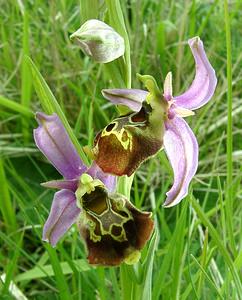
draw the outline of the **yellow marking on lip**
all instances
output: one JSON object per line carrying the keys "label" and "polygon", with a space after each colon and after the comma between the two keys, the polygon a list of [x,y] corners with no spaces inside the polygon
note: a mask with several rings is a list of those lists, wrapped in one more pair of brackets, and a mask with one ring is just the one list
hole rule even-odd
{"label": "yellow marking on lip", "polygon": [[[125,206],[124,200],[122,199],[115,201],[115,204],[121,208],[116,213],[116,211],[112,209],[111,199],[107,198],[105,200],[107,205],[107,209],[100,214],[98,214],[87,208],[82,207],[83,213],[82,217],[84,223],[88,226],[90,233],[90,239],[94,242],[101,241],[103,235],[110,235],[113,239],[120,242],[127,241],[126,233],[124,228],[124,224],[131,220],[133,221],[133,218],[129,210]],[[114,226],[121,229],[120,234],[115,236],[112,232]],[[95,233],[95,230],[98,223],[101,232],[100,235]],[[127,213],[127,217],[120,215],[119,211]],[[97,224],[89,218],[88,219],[88,215],[96,220]],[[110,221],[114,222],[110,224]],[[116,217],[116,222],[114,221]]]}
{"label": "yellow marking on lip", "polygon": [[92,160],[95,160],[96,156],[95,158],[95,153],[93,151],[93,149],[92,149],[87,145],[83,147],[83,150],[88,157],[89,158]]}
{"label": "yellow marking on lip", "polygon": [[[128,130],[127,132],[127,130],[123,128],[119,131],[113,130],[108,132],[104,129],[101,135],[101,137],[108,136],[112,134],[114,134],[118,140],[121,144],[124,149],[127,150],[132,151],[133,145],[132,140],[132,136]],[[122,136],[123,138],[123,133],[125,133],[127,134],[127,138],[126,141],[123,141]]]}

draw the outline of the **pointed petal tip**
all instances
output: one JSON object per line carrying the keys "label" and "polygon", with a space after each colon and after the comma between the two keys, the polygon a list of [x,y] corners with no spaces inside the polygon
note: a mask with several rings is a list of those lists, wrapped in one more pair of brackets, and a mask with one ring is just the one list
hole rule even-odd
{"label": "pointed petal tip", "polygon": [[167,78],[172,78],[172,73],[173,72],[169,71],[166,76],[165,81],[166,79]]}
{"label": "pointed petal tip", "polygon": [[188,192],[186,192],[182,195],[180,195],[180,196],[173,199],[169,198],[168,199],[169,191],[167,194],[166,192],[167,198],[163,204],[162,206],[165,208],[170,208],[175,206],[181,202],[188,194]]}
{"label": "pointed petal tip", "polygon": [[102,94],[106,94],[107,93],[111,90],[113,89],[102,89],[101,92]]}
{"label": "pointed petal tip", "polygon": [[195,115],[195,112],[191,110],[187,109],[177,106],[174,109],[174,110],[176,114],[177,115],[183,118],[190,116]]}
{"label": "pointed petal tip", "polygon": [[169,208],[173,206],[171,205],[170,205],[166,200],[162,205],[163,208]]}
{"label": "pointed petal tip", "polygon": [[137,112],[141,109],[142,105],[142,102],[145,101],[146,97],[148,93],[145,91],[137,89],[103,89],[101,92],[104,98],[105,98],[115,105],[124,105],[131,109],[133,111]]}
{"label": "pointed petal tip", "polygon": [[39,124],[41,124],[45,121],[49,120],[57,115],[55,113],[51,115],[48,115],[42,112],[36,112],[35,115],[35,117]]}
{"label": "pointed petal tip", "polygon": [[143,75],[139,73],[136,73],[136,77],[139,81],[141,79]]}
{"label": "pointed petal tip", "polygon": [[41,183],[40,185],[46,188],[57,189],[65,189],[70,190],[74,192],[75,192],[78,186],[78,184],[79,180],[77,179],[71,180],[67,180],[63,179],[65,180],[53,180],[46,182]]}
{"label": "pointed petal tip", "polygon": [[196,36],[188,40],[188,44],[192,47],[195,46],[199,44],[203,45],[203,43],[200,38],[199,36]]}
{"label": "pointed petal tip", "polygon": [[[46,115],[44,113],[40,112],[36,112],[35,114],[35,118],[37,121],[40,126],[45,119],[46,121]],[[34,132],[36,130],[35,128]]]}
{"label": "pointed petal tip", "polygon": [[172,71],[168,72],[165,78],[164,85],[164,94],[163,94],[165,99],[168,101],[170,101],[171,100],[173,95],[172,88],[172,72],[170,72]]}
{"label": "pointed petal tip", "polygon": [[170,203],[166,201],[165,202],[162,206],[164,208],[170,208],[176,206],[176,204],[173,204],[173,202]]}
{"label": "pointed petal tip", "polygon": [[48,243],[53,247],[51,248],[55,248],[57,243],[56,241],[50,241],[49,238],[44,238],[43,236],[42,240],[43,242]]}
{"label": "pointed petal tip", "polygon": [[76,32],[75,32],[73,33],[69,36],[69,39],[72,41],[76,36]]}
{"label": "pointed petal tip", "polygon": [[43,235],[42,237],[42,241],[45,242],[50,243],[49,238]]}

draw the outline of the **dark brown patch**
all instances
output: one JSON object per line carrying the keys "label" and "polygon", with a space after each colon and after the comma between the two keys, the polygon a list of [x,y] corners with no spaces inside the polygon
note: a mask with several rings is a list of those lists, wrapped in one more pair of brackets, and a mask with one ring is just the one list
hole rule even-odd
{"label": "dark brown patch", "polygon": [[112,131],[113,127],[114,129],[115,123],[113,123],[109,124],[106,128],[107,133],[108,132]]}
{"label": "dark brown patch", "polygon": [[98,153],[96,157],[96,162],[98,165],[104,172],[114,174],[119,176],[126,175],[130,176],[140,164],[142,162],[149,157],[157,153],[162,146],[162,141],[146,137],[140,134],[137,134],[135,128],[129,128],[132,135],[132,151],[125,150],[117,138],[114,134],[108,136],[100,137],[98,141]]}
{"label": "dark brown patch", "polygon": [[131,118],[132,122],[145,122],[147,119],[147,115],[144,108],[142,108],[138,113],[134,114]]}
{"label": "dark brown patch", "polygon": [[[84,225],[80,223],[79,226],[81,234],[85,241],[88,251],[88,260],[90,264],[109,266],[114,266],[118,265],[122,263],[126,257],[127,253],[131,253],[136,250],[141,250],[149,239],[153,231],[154,226],[154,222],[151,218],[151,213],[145,212],[140,211],[127,200],[125,202],[125,207],[132,213],[133,220],[130,220],[124,224],[125,234],[126,232],[127,241],[120,242],[113,239],[111,235],[102,235],[101,241],[95,242],[90,239],[90,233],[88,228]],[[114,225],[112,229],[113,235],[118,236],[120,233],[120,227]],[[115,197],[115,195],[111,195],[111,196]]]}
{"label": "dark brown patch", "polygon": [[111,231],[112,235],[116,236],[120,236],[120,235],[122,231],[122,227],[114,225],[113,224],[112,229]]}
{"label": "dark brown patch", "polygon": [[90,193],[92,194],[85,194],[82,198],[83,204],[83,208],[87,210],[93,211],[95,213],[99,215],[103,213],[107,208],[107,204],[105,200],[107,196],[107,194],[106,190],[100,187],[96,187],[95,189],[96,190]]}

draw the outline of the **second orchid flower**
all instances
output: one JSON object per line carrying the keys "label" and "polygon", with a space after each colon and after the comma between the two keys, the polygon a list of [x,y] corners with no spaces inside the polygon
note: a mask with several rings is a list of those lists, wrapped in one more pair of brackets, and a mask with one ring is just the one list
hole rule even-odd
{"label": "second orchid flower", "polygon": [[167,197],[164,206],[169,207],[176,205],[187,195],[189,185],[196,172],[198,164],[198,143],[190,127],[183,118],[194,114],[193,110],[200,108],[210,100],[214,93],[217,82],[215,72],[208,60],[202,42],[199,37],[195,37],[187,41],[190,47],[196,64],[196,74],[192,84],[182,95],[177,96],[173,96],[172,91],[172,74],[168,73],[164,83],[164,88],[163,93],[160,91],[153,77],[147,75],[143,76],[139,75],[139,79],[144,83],[148,91],[133,89],[107,89],[102,91],[104,97],[117,105],[126,105],[132,112],[114,120],[97,135],[92,152],[99,167],[105,172],[121,176],[126,175],[130,176],[144,160],[155,154],[164,147],[166,153],[173,169],[174,175],[174,182],[171,188],[167,193]]}

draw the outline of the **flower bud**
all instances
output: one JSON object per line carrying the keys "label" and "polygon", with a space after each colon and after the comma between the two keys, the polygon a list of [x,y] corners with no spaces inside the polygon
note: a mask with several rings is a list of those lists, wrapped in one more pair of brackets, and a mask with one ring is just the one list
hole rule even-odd
{"label": "flower bud", "polygon": [[114,29],[103,22],[98,20],[92,19],[94,20],[89,20],[82,25],[79,29],[70,36],[71,40],[74,40],[81,48],[85,54],[93,58],[96,62],[103,63],[107,63],[112,61],[123,55],[125,50],[124,40]]}

